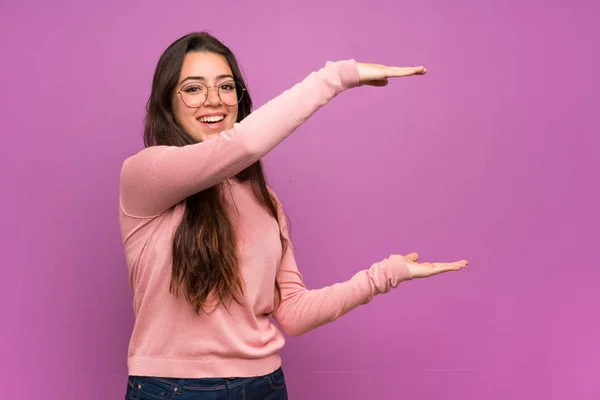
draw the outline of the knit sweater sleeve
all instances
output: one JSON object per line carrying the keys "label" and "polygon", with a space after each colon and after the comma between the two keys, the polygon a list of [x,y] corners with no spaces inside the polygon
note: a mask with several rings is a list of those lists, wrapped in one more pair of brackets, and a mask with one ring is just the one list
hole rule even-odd
{"label": "knit sweater sleeve", "polygon": [[334,320],[363,304],[370,302],[374,296],[387,293],[404,281],[413,279],[409,270],[401,256],[394,255],[373,264],[368,268],[355,273],[349,280],[318,289],[309,290],[303,283],[303,279],[295,260],[293,246],[290,240],[285,219],[280,211],[280,222],[283,234],[288,240],[289,245],[282,257],[277,275],[277,279],[282,293],[282,302],[273,316],[281,328],[290,336],[298,336]]}
{"label": "knit sweater sleeve", "polygon": [[311,73],[302,81],[296,84],[256,110],[232,128],[202,142],[181,147],[175,146],[150,146],[124,161],[121,171],[120,190],[121,209],[128,215],[140,217],[148,217],[157,215],[194,194],[230,178],[260,159],[292,133],[318,110],[343,91],[360,84],[357,63],[353,60],[327,62],[324,67]]}

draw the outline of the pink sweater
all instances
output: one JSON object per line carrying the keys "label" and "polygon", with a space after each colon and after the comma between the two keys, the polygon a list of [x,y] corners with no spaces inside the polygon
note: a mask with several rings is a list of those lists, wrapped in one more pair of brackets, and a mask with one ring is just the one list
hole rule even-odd
{"label": "pink sweater", "polygon": [[[404,280],[411,279],[410,272],[400,257],[389,257],[352,276],[348,281],[316,290],[307,290],[295,261],[292,246],[282,255],[278,224],[254,197],[249,183],[240,183],[231,178],[237,173],[258,160],[288,136],[314,113],[342,91],[359,85],[357,65],[353,60],[327,63],[324,67],[258,109],[231,129],[203,142],[183,147],[152,146],[125,160],[122,168],[120,187],[120,223],[130,282],[134,295],[133,305],[135,321],[128,352],[129,375],[189,378],[214,377],[244,377],[268,374],[281,366],[279,351],[285,343],[283,334],[270,320],[271,315],[282,330],[292,336],[299,335],[338,318],[358,306],[369,302],[375,295],[387,292]],[[238,248],[241,272],[245,283],[245,293],[240,305],[234,302],[227,308],[218,308],[210,314],[196,314],[183,295],[177,298],[169,292],[171,272],[171,238],[182,217],[186,197],[219,183],[224,183],[230,195],[225,196],[225,202],[238,236]],[[283,301],[278,310],[273,313],[276,297],[274,283],[277,278],[282,291]],[[283,235],[288,235],[285,219],[281,218]]]}

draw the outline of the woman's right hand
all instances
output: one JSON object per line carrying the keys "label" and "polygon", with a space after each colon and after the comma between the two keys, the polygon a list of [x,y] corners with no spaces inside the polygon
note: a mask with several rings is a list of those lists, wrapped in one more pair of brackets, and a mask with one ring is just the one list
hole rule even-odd
{"label": "woman's right hand", "polygon": [[387,85],[389,77],[390,78],[411,76],[414,75],[423,75],[427,72],[426,68],[422,66],[414,67],[391,67],[383,65],[358,62],[359,81],[361,85],[378,86],[383,86]]}

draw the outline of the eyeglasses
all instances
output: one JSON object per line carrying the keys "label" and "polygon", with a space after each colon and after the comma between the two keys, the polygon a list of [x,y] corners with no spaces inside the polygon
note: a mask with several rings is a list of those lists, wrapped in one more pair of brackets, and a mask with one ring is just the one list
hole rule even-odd
{"label": "eyeglasses", "polygon": [[240,83],[232,80],[221,83],[216,86],[208,86],[202,83],[198,82],[191,83],[181,88],[181,90],[175,93],[180,95],[185,105],[191,108],[197,108],[203,105],[208,98],[209,90],[214,87],[218,87],[218,96],[223,103],[231,106],[239,103],[243,97],[243,95],[246,90]]}

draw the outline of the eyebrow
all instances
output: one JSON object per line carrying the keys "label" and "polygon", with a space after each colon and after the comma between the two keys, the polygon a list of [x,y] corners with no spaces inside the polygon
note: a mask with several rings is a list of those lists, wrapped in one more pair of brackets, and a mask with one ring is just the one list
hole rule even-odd
{"label": "eyebrow", "polygon": [[[180,85],[189,80],[200,80],[204,81],[206,80],[204,77],[200,76],[188,76],[180,82],[179,83]],[[220,75],[216,77],[216,80],[221,80],[227,78],[235,79],[234,78],[232,75],[228,74],[223,74],[225,75]]]}

